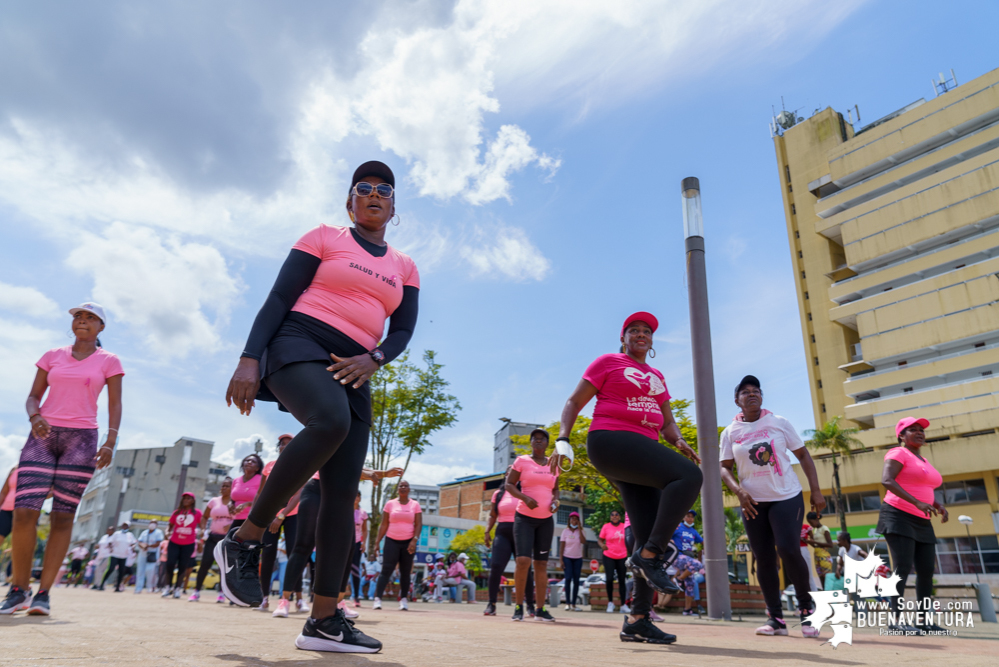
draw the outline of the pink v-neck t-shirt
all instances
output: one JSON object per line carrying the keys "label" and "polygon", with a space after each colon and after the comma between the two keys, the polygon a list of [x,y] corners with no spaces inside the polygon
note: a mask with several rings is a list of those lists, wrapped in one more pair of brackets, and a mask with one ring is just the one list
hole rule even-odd
{"label": "pink v-neck t-shirt", "polygon": [[100,348],[83,360],[78,361],[72,356],[72,345],[47,351],[36,364],[38,368],[47,372],[48,391],[46,397],[40,407],[41,416],[52,426],[80,429],[97,429],[97,400],[108,378],[124,373],[119,357]]}
{"label": "pink v-neck t-shirt", "polygon": [[383,511],[389,514],[389,525],[386,533],[386,537],[396,540],[411,540],[415,534],[415,516],[421,513],[422,509],[417,501],[411,498],[408,503],[403,504],[397,499],[390,500],[384,506]]}
{"label": "pink v-neck t-shirt", "polygon": [[582,376],[597,389],[597,399],[590,430],[627,431],[637,433],[656,440],[664,422],[661,406],[670,399],[663,376],[658,370],[646,364],[641,364],[622,353],[602,355],[592,362]]}
{"label": "pink v-neck t-shirt", "polygon": [[[902,464],[902,469],[895,478],[898,484],[906,491],[918,500],[932,505],[934,501],[934,489],[942,484],[942,476],[929,461],[922,460],[902,445],[888,450],[885,455],[885,461],[894,460]],[[918,517],[926,518],[926,514],[919,510],[911,503],[899,497],[891,491],[887,491],[884,502],[898,509]]]}
{"label": "pink v-neck t-shirt", "polygon": [[320,225],[300,238],[293,248],[320,258],[321,262],[310,285],[297,300],[292,310],[315,318],[339,330],[367,349],[373,349],[383,337],[386,318],[393,313],[402,301],[404,286],[420,287],[419,273],[414,261],[406,254],[390,246],[383,257],[374,257],[359,245],[346,227]]}
{"label": "pink v-neck t-shirt", "polygon": [[550,509],[554,496],[554,491],[558,476],[552,474],[548,465],[540,465],[535,462],[530,455],[521,455],[515,461],[512,468],[520,473],[520,482],[522,493],[537,501],[537,507],[532,509],[523,501],[519,499],[516,508],[516,513],[529,517],[544,519],[553,515]]}

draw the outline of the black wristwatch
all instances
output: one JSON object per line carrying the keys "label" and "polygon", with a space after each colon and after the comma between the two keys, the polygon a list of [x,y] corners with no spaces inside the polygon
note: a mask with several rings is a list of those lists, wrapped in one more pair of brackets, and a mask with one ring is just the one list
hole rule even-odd
{"label": "black wristwatch", "polygon": [[385,356],[384,352],[377,348],[376,348],[368,352],[368,353],[380,368],[385,362]]}

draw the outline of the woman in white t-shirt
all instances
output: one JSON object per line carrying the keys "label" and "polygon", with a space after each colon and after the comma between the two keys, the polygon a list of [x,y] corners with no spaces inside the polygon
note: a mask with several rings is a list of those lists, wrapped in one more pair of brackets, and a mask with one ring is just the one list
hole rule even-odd
{"label": "woman in white t-shirt", "polygon": [[[813,612],[808,565],[799,550],[800,530],[804,517],[803,490],[792,467],[791,453],[800,463],[810,485],[812,507],[819,513],[827,504],[820,490],[814,464],[799,435],[787,420],[762,408],[763,395],[758,378],[747,374],[735,389],[735,402],[742,410],[724,430],[721,437],[721,475],[724,482],[739,498],[747,535],[755,558],[757,575],[764,597],[769,618],[766,624],[756,630],[756,634],[771,636],[788,634],[783,618],[777,557],[781,560],[795,588],[804,637],[817,637],[820,632],[804,619]],[[738,481],[733,474],[734,468],[738,474]]]}

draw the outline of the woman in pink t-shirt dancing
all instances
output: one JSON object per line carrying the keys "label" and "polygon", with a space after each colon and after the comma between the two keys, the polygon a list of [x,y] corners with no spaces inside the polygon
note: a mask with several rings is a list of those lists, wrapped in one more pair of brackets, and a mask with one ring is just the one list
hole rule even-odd
{"label": "woman in pink t-shirt dancing", "polygon": [[384,505],[382,517],[375,545],[380,545],[384,539],[382,571],[376,587],[376,591],[372,609],[381,609],[381,598],[398,564],[400,578],[399,601],[399,610],[408,610],[408,601],[411,574],[422,525],[422,510],[418,502],[410,497],[410,483],[402,479],[397,486],[398,497],[389,501]]}
{"label": "woman in pink t-shirt dancing", "polygon": [[[586,370],[581,381],[566,403],[561,416],[559,439],[569,443],[569,436],[581,409],[596,396],[597,401],[587,439],[587,452],[593,465],[619,489],[630,519],[637,545],[627,562],[635,574],[634,601],[631,612],[625,619],[620,639],[627,642],[672,643],[677,637],[661,632],[649,619],[654,588],[665,595],[680,591],[666,571],[677,552],[671,541],[672,534],[699,493],[702,480],[698,457],[683,439],[670,409],[669,396],[662,374],[647,364],[646,359],[653,351],[653,334],[659,325],[657,319],[648,312],[636,312],[626,319],[620,331],[621,353],[601,355]],[[660,436],[677,449],[680,455],[661,445]],[[560,464],[559,457],[552,457],[552,469]]]}
{"label": "woman in pink t-shirt dancing", "polygon": [[[11,614],[26,608],[31,615],[49,615],[49,592],[69,547],[76,509],[95,468],[104,468],[111,463],[122,414],[121,388],[124,372],[118,357],[102,349],[98,336],[105,328],[106,318],[102,306],[91,302],[70,310],[75,343],[45,353],[37,363],[36,375],[25,405],[32,431],[20,455],[13,511],[12,548],[12,584],[0,609],[0,614]],[[32,600],[29,586],[36,543],[36,528],[43,503],[50,494],[53,498],[49,538],[46,545],[38,591]],[[105,385],[108,389],[109,428],[105,443],[98,449],[97,400]]]}

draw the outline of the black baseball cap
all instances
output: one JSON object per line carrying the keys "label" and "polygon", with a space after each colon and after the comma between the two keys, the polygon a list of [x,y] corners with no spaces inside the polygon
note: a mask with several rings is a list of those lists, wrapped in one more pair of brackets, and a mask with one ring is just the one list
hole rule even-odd
{"label": "black baseball cap", "polygon": [[532,437],[536,434],[540,434],[544,436],[546,440],[550,440],[550,435],[548,431],[544,429],[540,428],[536,428],[530,433],[530,437]]}
{"label": "black baseball cap", "polygon": [[350,186],[351,191],[355,185],[366,177],[371,176],[375,176],[380,178],[394,188],[395,186],[395,180],[393,172],[385,163],[378,161],[368,161],[357,168],[354,173]]}
{"label": "black baseball cap", "polygon": [[748,386],[752,386],[761,389],[760,380],[759,382],[758,378],[752,375],[746,375],[740,382],[735,389],[735,398],[737,398],[739,393],[743,387]]}

